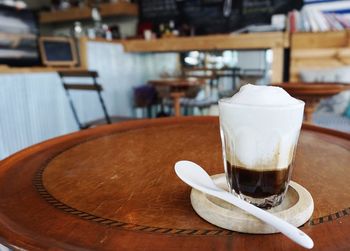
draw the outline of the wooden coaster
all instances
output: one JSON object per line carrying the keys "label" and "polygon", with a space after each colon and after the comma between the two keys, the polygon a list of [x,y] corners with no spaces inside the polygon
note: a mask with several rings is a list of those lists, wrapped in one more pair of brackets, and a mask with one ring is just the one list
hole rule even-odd
{"label": "wooden coaster", "polygon": [[[276,229],[242,210],[222,200],[206,194],[192,188],[191,195],[191,202],[192,206],[198,215],[210,223],[225,229],[231,230],[244,233],[266,234],[279,232]],[[285,198],[280,206],[269,209],[268,211],[297,227],[302,225],[310,219],[314,209],[314,202],[309,192],[303,187],[295,182],[291,181]],[[220,174],[212,176],[214,182],[223,189],[227,190],[227,186],[226,179],[224,174]]]}

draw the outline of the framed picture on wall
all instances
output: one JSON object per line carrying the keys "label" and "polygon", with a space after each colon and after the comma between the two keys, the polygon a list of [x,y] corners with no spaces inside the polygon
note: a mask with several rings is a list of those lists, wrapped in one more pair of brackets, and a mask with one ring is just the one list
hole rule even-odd
{"label": "framed picture on wall", "polygon": [[48,66],[72,67],[77,65],[78,61],[78,57],[76,48],[73,39],[69,37],[39,37],[39,46],[41,58],[43,65]]}

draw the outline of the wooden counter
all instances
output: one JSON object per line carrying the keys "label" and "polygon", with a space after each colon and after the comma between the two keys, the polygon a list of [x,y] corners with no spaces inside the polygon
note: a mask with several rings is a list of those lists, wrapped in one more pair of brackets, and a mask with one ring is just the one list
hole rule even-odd
{"label": "wooden counter", "polygon": [[266,49],[278,47],[287,48],[289,47],[289,34],[280,32],[269,32],[267,33],[260,33],[240,34],[212,35],[188,37],[176,37],[147,40],[140,39],[120,40],[108,40],[101,38],[90,39],[86,38],[81,39],[85,41],[91,41],[113,43],[122,44],[127,52],[181,52],[197,50],[207,51],[222,50],[243,50],[262,49]]}
{"label": "wooden counter", "polygon": [[[126,53],[145,53],[182,52],[196,50],[204,51],[227,50],[257,50],[272,49],[273,53],[272,71],[271,82],[274,83],[278,83],[283,82],[284,49],[289,47],[289,36],[287,33],[277,32],[272,32],[270,33],[257,33],[245,34],[223,35],[214,35],[190,37],[176,37],[172,38],[156,39],[148,41],[139,39],[140,40],[113,40],[109,41],[104,39],[99,38],[95,39],[81,38],[79,45],[81,54],[80,55],[81,69],[86,69],[88,59],[86,54],[87,48],[87,43],[92,41],[101,42],[115,43],[123,45],[124,49]],[[39,72],[53,72],[62,69],[47,67],[20,67],[16,68],[0,67],[0,73],[16,73]],[[77,68],[71,68],[74,70]]]}
{"label": "wooden counter", "polygon": [[[190,37],[181,37],[158,39],[148,41],[140,39],[136,40],[113,40],[109,41],[101,38],[93,39],[81,38],[80,45],[82,68],[86,68],[87,63],[86,48],[87,42],[101,42],[122,44],[126,53],[151,53],[174,52],[182,52],[194,50],[210,51],[221,50],[249,50],[272,49],[273,55],[271,83],[283,83],[284,49],[290,48],[291,52],[289,74],[290,72],[290,82],[295,82],[299,81],[299,73],[301,69],[318,69],[343,66],[350,64],[350,31],[340,31],[338,32],[308,33],[294,33],[290,35],[282,32],[260,33],[225,35],[214,35]],[[57,69],[45,67],[32,67],[4,68],[0,67],[0,73],[45,72],[56,71]]]}
{"label": "wooden counter", "polygon": [[285,48],[289,46],[288,36],[283,33],[277,32],[271,33],[255,33],[245,34],[223,35],[213,35],[189,37],[180,37],[157,39],[147,41],[145,40],[132,40],[124,41],[123,44],[127,52],[176,52],[196,50],[204,50],[211,51],[209,50],[244,49],[256,49]]}
{"label": "wooden counter", "polygon": [[273,53],[272,71],[271,82],[276,83],[284,81],[283,80],[284,49],[289,47],[289,34],[281,32],[269,32],[265,33],[236,34],[199,36],[191,37],[180,37],[157,39],[147,41],[142,39],[134,40],[115,40],[109,41],[102,39],[89,40],[84,37],[81,44],[87,41],[92,41],[116,43],[122,44],[124,46],[125,52],[136,53],[161,52],[181,52],[197,50],[204,51],[227,50],[255,50],[272,49]]}
{"label": "wooden counter", "polygon": [[61,70],[76,71],[84,70],[86,68],[80,67],[67,68],[59,67],[55,67],[57,68],[51,67],[40,66],[30,67],[14,67],[0,66],[0,74],[7,74],[7,73],[11,74],[22,73],[33,73],[52,72],[56,72]]}

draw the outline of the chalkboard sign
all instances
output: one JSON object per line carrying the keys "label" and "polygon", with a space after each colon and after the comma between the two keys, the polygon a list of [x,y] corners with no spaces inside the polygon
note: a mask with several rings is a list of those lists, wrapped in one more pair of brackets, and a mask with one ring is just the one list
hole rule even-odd
{"label": "chalkboard sign", "polygon": [[72,39],[67,37],[40,37],[39,42],[39,46],[41,55],[42,63],[47,66],[75,66],[77,63],[77,54],[74,43]]}
{"label": "chalkboard sign", "polygon": [[300,9],[302,5],[303,0],[232,0],[231,9],[226,11],[230,14],[224,15],[225,4],[225,0],[139,0],[140,10],[140,22],[151,22],[156,27],[162,23],[166,23],[173,19],[179,28],[184,23],[194,29],[196,35],[200,35],[218,33],[225,33],[233,31],[252,24],[270,24],[272,14],[285,14],[294,9]]}
{"label": "chalkboard sign", "polygon": [[271,16],[274,14],[286,14],[290,11],[294,9],[300,9],[302,6],[303,0],[242,0],[242,18],[241,20],[244,25],[259,24],[269,24],[271,21]]}
{"label": "chalkboard sign", "polygon": [[197,35],[200,35],[216,33],[224,33],[229,32],[235,29],[239,28],[240,9],[237,1],[233,1],[232,4],[229,16],[224,16],[224,1],[220,1],[208,0],[205,1],[201,0],[186,0],[188,1],[179,2],[178,7],[181,11],[182,17],[191,25],[195,27],[195,31]]}
{"label": "chalkboard sign", "polygon": [[231,10],[229,16],[224,16],[224,0],[139,0],[140,10],[140,22],[152,22],[155,28],[162,23],[167,23],[171,20],[175,21],[177,27],[180,27],[184,25],[193,27],[196,35],[215,33],[223,33],[234,30],[234,29],[239,27],[238,21],[240,8],[237,1],[232,2]]}
{"label": "chalkboard sign", "polygon": [[144,20],[151,20],[164,18],[168,18],[173,19],[177,17],[178,13],[177,4],[176,5],[176,0],[143,0],[139,2],[141,19]]}

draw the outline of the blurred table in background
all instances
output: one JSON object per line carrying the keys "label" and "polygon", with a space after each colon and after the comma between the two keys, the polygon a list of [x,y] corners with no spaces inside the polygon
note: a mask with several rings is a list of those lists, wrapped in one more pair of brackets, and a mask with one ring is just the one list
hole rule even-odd
{"label": "blurred table in background", "polygon": [[166,78],[154,80],[149,80],[148,83],[156,88],[158,92],[160,97],[164,98],[168,96],[172,98],[173,100],[174,116],[181,116],[180,103],[180,98],[185,97],[186,93],[193,87],[202,87],[205,83],[205,79],[191,77],[189,78]]}
{"label": "blurred table in background", "polygon": [[347,85],[335,83],[303,83],[300,82],[296,83],[286,83],[274,84],[274,85],[282,88],[288,92],[292,96],[299,99],[303,100],[305,103],[304,117],[304,121],[307,122],[312,123],[312,114],[314,113],[317,106],[322,98],[330,97],[339,93],[343,91],[350,90],[350,85]]}

